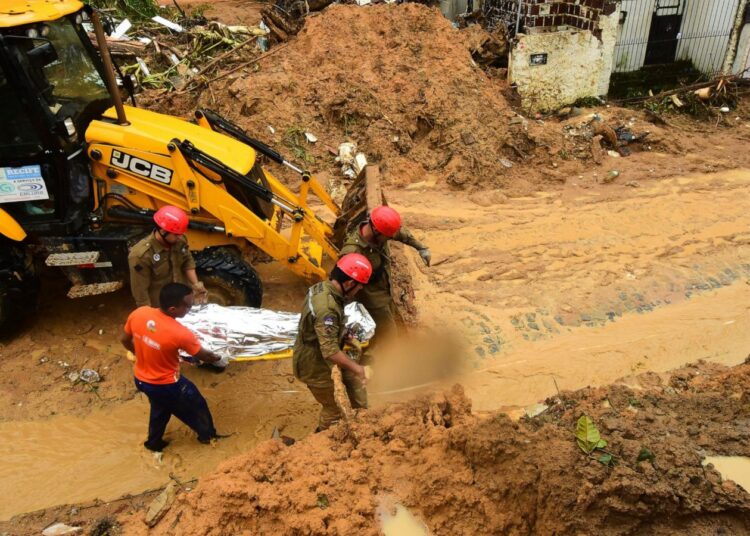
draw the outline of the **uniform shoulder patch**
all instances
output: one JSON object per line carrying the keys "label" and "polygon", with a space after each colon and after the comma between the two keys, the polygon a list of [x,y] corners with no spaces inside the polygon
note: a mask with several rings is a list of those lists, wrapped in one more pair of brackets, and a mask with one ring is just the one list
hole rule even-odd
{"label": "uniform shoulder patch", "polygon": [[329,326],[334,326],[336,322],[336,317],[332,314],[326,314],[323,319],[324,325]]}

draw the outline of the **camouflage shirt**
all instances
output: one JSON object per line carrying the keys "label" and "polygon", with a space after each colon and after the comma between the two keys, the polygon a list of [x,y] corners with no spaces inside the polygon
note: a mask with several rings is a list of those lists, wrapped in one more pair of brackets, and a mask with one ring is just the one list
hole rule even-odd
{"label": "camouflage shirt", "polygon": [[[363,239],[360,233],[361,226],[349,232],[339,254],[358,253],[364,255],[371,263],[373,271],[370,281],[357,295],[357,301],[361,302],[368,310],[386,307],[391,303],[390,288],[390,265],[391,261],[388,241],[381,247],[370,244]],[[402,227],[392,239],[410,246],[418,250],[425,247],[420,241],[415,238],[407,228]]]}
{"label": "camouflage shirt", "polygon": [[159,292],[164,285],[171,282],[178,282],[189,284],[184,271],[195,269],[195,263],[189,248],[187,240],[184,236],[170,248],[161,244],[152,233],[139,242],[131,249],[128,258],[131,291],[138,307],[145,306],[159,307]]}
{"label": "camouflage shirt", "polygon": [[314,285],[309,289],[302,308],[298,331],[293,351],[293,369],[295,377],[309,385],[320,387],[332,386],[331,371],[332,363],[326,359],[341,350],[341,339],[343,335],[345,323],[344,314],[344,295],[329,281],[323,281]]}

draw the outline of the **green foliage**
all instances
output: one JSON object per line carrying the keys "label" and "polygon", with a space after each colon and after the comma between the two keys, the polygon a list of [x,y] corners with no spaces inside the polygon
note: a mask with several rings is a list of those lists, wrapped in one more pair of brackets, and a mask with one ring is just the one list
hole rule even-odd
{"label": "green foliage", "polygon": [[307,141],[305,135],[305,129],[298,126],[292,126],[286,130],[283,139],[283,143],[294,155],[297,160],[307,163],[314,163],[315,161],[314,157],[308,153],[306,147]]}
{"label": "green foliage", "polygon": [[602,100],[598,97],[592,96],[587,97],[582,97],[575,101],[574,106],[581,108],[586,108],[600,106],[603,104]]}
{"label": "green foliage", "polygon": [[97,9],[104,10],[111,12],[114,11],[116,15],[121,18],[126,17],[135,20],[149,19],[158,14],[158,6],[155,0],[83,0],[88,4]]}
{"label": "green foliage", "polygon": [[639,453],[636,462],[648,461],[653,464],[655,460],[655,456],[647,447],[642,447]]}
{"label": "green foliage", "polygon": [[601,438],[599,431],[591,419],[587,416],[581,416],[577,422],[576,438],[578,446],[587,454],[591,453],[596,449],[604,449],[607,445],[607,441]]}

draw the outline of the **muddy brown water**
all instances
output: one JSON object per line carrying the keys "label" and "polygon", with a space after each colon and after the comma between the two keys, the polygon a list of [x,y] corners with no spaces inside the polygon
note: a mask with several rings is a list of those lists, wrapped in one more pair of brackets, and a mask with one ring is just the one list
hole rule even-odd
{"label": "muddy brown water", "polygon": [[[750,348],[750,284],[750,186],[750,173],[742,170],[653,182],[638,189],[579,189],[572,185],[561,192],[482,206],[448,192],[428,191],[430,203],[423,203],[425,192],[403,190],[391,196],[415,230],[432,247],[434,266],[426,270],[410,252],[417,304],[424,324],[459,327],[470,350],[463,382],[478,412],[499,409],[517,411],[561,390],[601,384],[648,370],[665,371],[700,358],[731,365],[743,361]],[[171,423],[167,434],[172,443],[160,461],[142,448],[149,404],[141,396],[79,415],[71,410],[42,419],[8,419],[0,422],[0,479],[3,483],[0,519],[55,505],[96,499],[109,500],[166,484],[171,473],[183,482],[207,473],[224,460],[270,438],[275,426],[291,437],[302,437],[313,429],[317,408],[301,384],[290,382],[289,362],[236,364],[233,375],[212,376],[193,369],[186,372],[209,400],[219,431],[234,434],[211,447],[201,446],[181,424]],[[267,306],[295,310],[305,287],[291,284],[269,266],[263,276],[272,297]],[[115,364],[119,375],[128,376],[125,359]]]}
{"label": "muddy brown water", "polygon": [[745,490],[750,492],[750,458],[743,456],[708,456],[703,460],[703,465],[711,464],[721,475],[724,480],[730,480],[735,482]]}

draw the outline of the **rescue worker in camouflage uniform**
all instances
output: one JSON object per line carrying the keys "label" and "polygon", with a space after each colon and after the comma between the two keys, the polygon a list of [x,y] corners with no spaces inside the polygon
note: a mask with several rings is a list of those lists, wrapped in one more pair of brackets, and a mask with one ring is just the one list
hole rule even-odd
{"label": "rescue worker in camouflage uniform", "polygon": [[[373,273],[369,283],[358,296],[357,301],[363,304],[375,322],[377,339],[381,340],[394,332],[396,326],[390,284],[390,255],[388,240],[395,240],[415,248],[426,265],[430,266],[431,254],[428,248],[413,236],[409,230],[402,226],[401,218],[397,211],[387,206],[379,206],[372,210],[368,221],[362,223],[348,234],[341,250],[341,254],[356,253],[364,255],[372,265]],[[371,340],[369,350],[372,350],[374,340]]]}
{"label": "rescue worker in camouflage uniform", "polygon": [[174,282],[190,284],[195,294],[196,303],[204,302],[207,297],[207,292],[203,283],[198,280],[195,268],[195,263],[184,234],[187,230],[189,221],[184,211],[174,206],[164,206],[154,214],[155,228],[153,232],[133,246],[128,257],[131,291],[138,307],[145,306],[158,307],[161,288],[168,283]]}
{"label": "rescue worker in camouflage uniform", "polygon": [[341,256],[326,282],[320,282],[310,287],[303,305],[298,331],[293,350],[293,372],[295,377],[305,383],[314,397],[322,406],[316,432],[325,430],[341,418],[341,413],[334,396],[334,385],[331,375],[331,369],[335,364],[341,368],[343,381],[353,409],[368,407],[365,386],[365,368],[348,357],[342,349],[346,336],[344,306],[367,284],[373,269],[364,256],[355,253]]}

